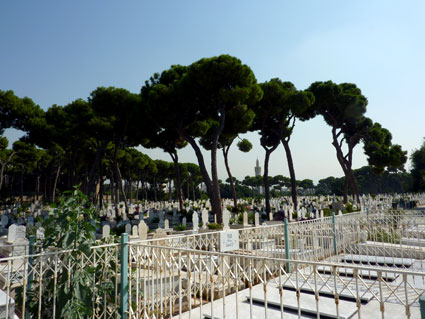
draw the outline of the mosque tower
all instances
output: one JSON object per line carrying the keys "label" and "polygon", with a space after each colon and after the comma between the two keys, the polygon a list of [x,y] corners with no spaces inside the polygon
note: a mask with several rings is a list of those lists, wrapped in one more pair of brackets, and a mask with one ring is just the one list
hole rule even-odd
{"label": "mosque tower", "polygon": [[[255,169],[255,176],[257,177],[261,176],[261,167],[260,167],[258,158],[257,157],[256,164],[256,165],[254,169]],[[264,190],[262,186],[259,186],[257,189],[259,194],[263,194],[264,192]]]}
{"label": "mosque tower", "polygon": [[258,177],[256,176],[261,176],[261,167],[259,165],[259,161],[257,157],[256,164],[256,165],[254,169],[255,169],[255,176]]}

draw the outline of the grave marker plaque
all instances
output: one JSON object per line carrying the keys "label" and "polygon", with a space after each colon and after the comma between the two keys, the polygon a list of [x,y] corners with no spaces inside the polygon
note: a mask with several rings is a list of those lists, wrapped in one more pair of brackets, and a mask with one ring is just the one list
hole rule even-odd
{"label": "grave marker plaque", "polygon": [[239,232],[236,230],[228,230],[220,232],[220,252],[226,252],[236,250],[240,249],[239,248]]}

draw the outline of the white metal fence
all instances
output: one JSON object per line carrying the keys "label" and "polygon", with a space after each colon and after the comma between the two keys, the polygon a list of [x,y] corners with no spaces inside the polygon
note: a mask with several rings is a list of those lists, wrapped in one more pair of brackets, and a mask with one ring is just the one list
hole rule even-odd
{"label": "white metal fence", "polygon": [[130,318],[169,318],[173,317],[192,318],[259,318],[285,318],[302,317],[308,313],[321,317],[348,318],[352,316],[367,318],[372,314],[385,318],[394,317],[394,311],[403,313],[403,318],[419,318],[419,299],[423,292],[425,274],[421,272],[375,268],[353,265],[338,265],[330,263],[322,263],[201,251],[137,244],[130,244],[130,275],[129,293],[130,305],[129,312]]}
{"label": "white metal fence", "polygon": [[[239,249],[228,253],[220,253],[220,232],[171,237],[141,242],[134,241],[94,246],[86,254],[73,251],[54,251],[0,259],[0,302],[0,318],[60,318],[63,310],[65,292],[76,288],[75,279],[90,290],[88,303],[93,311],[92,318],[118,318],[120,311],[131,318],[168,318],[178,316],[184,318],[295,318],[307,316],[345,318],[352,316],[359,318],[385,317],[420,318],[419,300],[425,286],[425,272],[421,262],[425,257],[425,216],[420,213],[391,212],[386,214],[372,214],[358,213],[290,224],[238,229]],[[90,269],[90,275],[83,278],[76,276],[84,269]]]}

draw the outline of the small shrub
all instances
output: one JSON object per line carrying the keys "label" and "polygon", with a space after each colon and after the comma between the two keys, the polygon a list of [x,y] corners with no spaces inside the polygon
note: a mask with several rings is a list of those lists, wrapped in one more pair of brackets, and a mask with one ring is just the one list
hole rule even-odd
{"label": "small shrub", "polygon": [[211,223],[207,225],[208,228],[212,230],[222,230],[223,228],[224,227],[220,224],[215,223]]}
{"label": "small shrub", "polygon": [[177,231],[185,231],[187,228],[187,226],[182,224],[178,224],[180,225],[174,227],[174,230]]}
{"label": "small shrub", "polygon": [[331,210],[330,208],[324,208],[323,211],[324,217],[330,217],[332,215]]}

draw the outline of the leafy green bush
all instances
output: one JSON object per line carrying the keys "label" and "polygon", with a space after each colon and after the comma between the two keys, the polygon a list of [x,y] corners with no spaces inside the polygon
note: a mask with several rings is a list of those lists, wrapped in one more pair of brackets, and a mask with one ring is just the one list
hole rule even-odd
{"label": "leafy green bush", "polygon": [[330,208],[323,208],[323,211],[324,217],[328,217],[332,216],[332,213]]}
{"label": "leafy green bush", "polygon": [[122,233],[125,233],[125,224],[121,224],[123,225],[117,226],[116,227],[111,229],[111,234],[118,236],[121,236]]}
{"label": "leafy green bush", "polygon": [[185,231],[187,228],[187,226],[182,224],[178,224],[180,225],[174,227],[174,230],[177,231]]}
{"label": "leafy green bush", "polygon": [[210,229],[213,230],[222,230],[223,228],[224,227],[220,224],[214,223],[210,223],[206,226]]}
{"label": "leafy green bush", "polygon": [[[98,223],[96,210],[88,198],[77,188],[73,191],[68,191],[60,198],[56,209],[43,224],[45,231],[45,239],[42,245],[45,250],[69,250],[69,253],[62,253],[58,255],[63,268],[55,273],[53,269],[46,269],[42,284],[35,279],[32,283],[32,289],[27,292],[28,301],[27,308],[33,317],[38,317],[39,301],[42,309],[41,318],[53,318],[53,304],[56,303],[56,318],[89,318],[93,316],[93,306],[92,302],[95,295],[104,295],[114,296],[113,292],[114,286],[111,280],[112,275],[105,264],[93,266],[89,263],[82,265],[79,261],[92,254],[91,246],[96,240],[95,233]],[[63,267],[64,265],[74,265],[70,268]],[[43,294],[41,299],[39,295],[40,290]]]}

